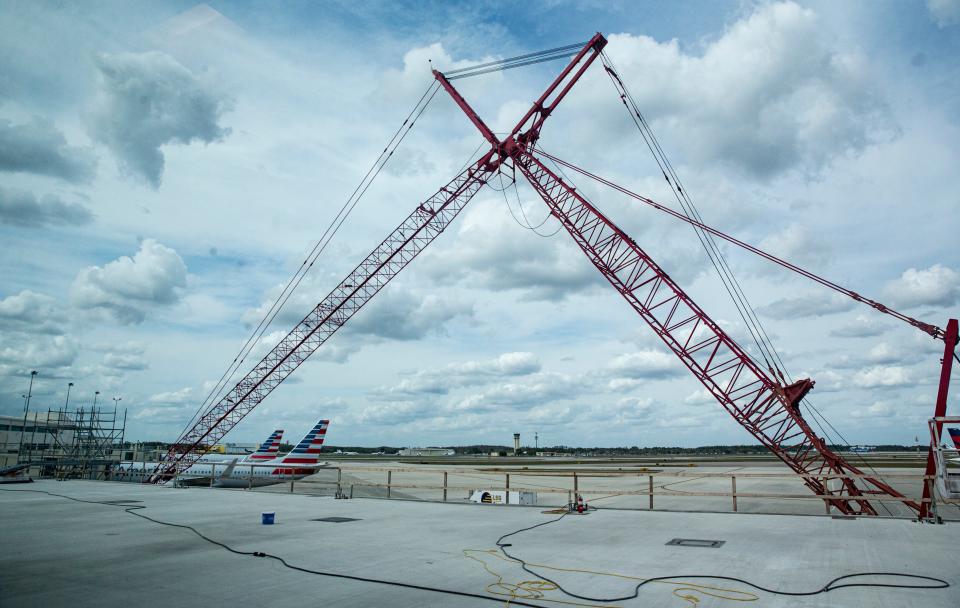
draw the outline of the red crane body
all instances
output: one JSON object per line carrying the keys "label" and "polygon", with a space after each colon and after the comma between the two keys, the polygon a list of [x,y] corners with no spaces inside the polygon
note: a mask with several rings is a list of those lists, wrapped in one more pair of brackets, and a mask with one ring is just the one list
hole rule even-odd
{"label": "red crane body", "polygon": [[[814,433],[799,411],[799,402],[815,383],[807,378],[784,386],[766,372],[692,300],[640,246],[542,162],[534,150],[543,124],[589,66],[598,58],[607,41],[599,32],[580,50],[505,138],[499,139],[440,71],[433,70],[435,78],[491,145],[491,149],[419,207],[218,402],[180,437],[150,481],[163,483],[194,463],[445,229],[493,173],[508,163],[524,176],[590,261],[728,412],[757,439],[800,476],[816,495],[844,514],[877,514],[869,500],[882,496],[896,500],[904,498],[895,489],[848,464]],[[911,509],[921,512],[921,504],[901,499]],[[830,488],[830,479],[839,480],[838,487]]]}

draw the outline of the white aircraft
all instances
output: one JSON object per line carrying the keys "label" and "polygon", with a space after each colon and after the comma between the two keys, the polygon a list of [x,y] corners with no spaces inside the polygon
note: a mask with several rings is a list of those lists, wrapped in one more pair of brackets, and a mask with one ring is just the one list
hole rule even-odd
{"label": "white aircraft", "polygon": [[[960,428],[948,428],[948,433],[952,439],[953,445],[953,449],[960,452]],[[949,462],[960,464],[960,458],[950,458]]]}
{"label": "white aircraft", "polygon": [[[209,485],[214,487],[241,488],[265,486],[303,478],[314,473],[319,469],[330,465],[326,462],[320,462],[319,458],[327,429],[329,425],[329,420],[320,420],[290,452],[282,457],[258,461],[252,460],[239,463],[237,459],[227,462],[198,462],[178,475],[176,481],[182,485]],[[113,479],[143,483],[155,470],[157,463],[135,462],[122,462],[113,469]]]}
{"label": "white aircraft", "polygon": [[[241,458],[238,463],[252,462],[262,462],[275,459],[278,455],[282,437],[284,430],[277,429],[261,444],[256,451]],[[201,457],[198,461],[205,463],[209,462],[228,463],[237,458],[224,454],[208,454]]]}

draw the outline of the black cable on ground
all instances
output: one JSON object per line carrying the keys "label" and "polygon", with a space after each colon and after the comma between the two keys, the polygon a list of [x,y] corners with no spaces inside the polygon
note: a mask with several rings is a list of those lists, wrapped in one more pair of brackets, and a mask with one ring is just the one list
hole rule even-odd
{"label": "black cable on ground", "polygon": [[[593,602],[621,602],[637,598],[642,587],[653,582],[686,581],[692,579],[722,580],[736,582],[773,595],[792,596],[812,596],[847,587],[897,588],[902,589],[943,589],[952,586],[947,582],[938,578],[920,575],[890,572],[868,572],[848,574],[834,578],[817,590],[795,592],[770,589],[740,578],[718,575],[693,574],[689,575],[676,575],[648,578],[637,583],[632,594],[614,598],[600,598],[580,595],[567,590],[559,583],[530,568],[524,560],[509,553],[506,548],[513,545],[502,541],[512,536],[557,522],[567,516],[566,513],[557,518],[505,534],[496,541],[496,545],[506,557],[519,563],[524,571],[542,580],[555,585],[557,589],[572,598]],[[885,576],[928,581],[932,584],[862,583],[852,583],[836,584],[841,581],[868,576]]]}
{"label": "black cable on ground", "polygon": [[[146,505],[138,505],[130,506],[103,501],[86,500],[42,490],[4,488],[0,488],[0,491],[41,493],[82,503],[94,504],[115,507],[122,507],[126,513],[160,525],[189,530],[201,539],[237,555],[272,559],[278,562],[288,569],[314,575],[385,585],[409,589],[471,598],[502,603],[502,599],[474,593],[410,583],[365,577],[333,572],[315,570],[290,564],[282,557],[265,552],[255,551],[241,551],[221,542],[206,536],[195,528],[185,524],[178,524],[155,519],[134,511],[146,509]],[[515,600],[510,600],[511,604],[533,608],[545,608],[541,605]]]}

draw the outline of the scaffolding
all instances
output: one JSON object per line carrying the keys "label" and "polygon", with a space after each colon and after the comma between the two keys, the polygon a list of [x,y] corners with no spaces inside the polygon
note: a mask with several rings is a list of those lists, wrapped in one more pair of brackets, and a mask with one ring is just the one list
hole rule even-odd
{"label": "scaffolding", "polygon": [[25,425],[22,431],[17,463],[31,463],[31,471],[36,471],[39,476],[60,479],[108,479],[113,465],[120,461],[124,444],[126,417],[126,409],[119,420],[116,406],[112,410],[93,406],[88,408],[82,407],[71,410],[64,407],[57,409],[48,409],[46,415],[34,413],[32,427]]}

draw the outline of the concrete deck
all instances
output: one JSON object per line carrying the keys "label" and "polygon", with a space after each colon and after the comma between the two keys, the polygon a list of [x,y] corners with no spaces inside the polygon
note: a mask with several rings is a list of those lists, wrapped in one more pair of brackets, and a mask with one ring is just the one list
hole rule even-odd
{"label": "concrete deck", "polygon": [[[158,525],[124,513],[122,507],[80,503],[24,490],[42,490],[93,501],[141,501],[142,513],[164,521],[195,526],[202,533],[241,550],[268,552],[301,567],[488,595],[486,588],[500,576],[509,584],[534,578],[516,565],[487,552],[502,534],[554,518],[537,508],[425,503],[368,499],[340,500],[305,495],[198,488],[175,489],[106,482],[42,482],[0,489],[0,605],[5,606],[293,606],[489,606],[494,602],[289,571],[274,560],[232,554],[182,529]],[[601,510],[585,516],[569,516],[556,523],[512,537],[510,551],[532,563],[640,577],[710,574],[744,578],[771,588],[794,591],[817,589],[837,576],[866,570],[926,574],[960,585],[956,547],[960,546],[960,524],[926,525],[903,520],[833,519],[828,517],[713,513],[684,513]],[[692,581],[733,590],[716,595],[758,599],[749,605],[779,607],[795,606],[956,607],[958,590],[845,589],[810,597],[775,596],[729,581]],[[744,605],[686,585],[658,584],[642,587],[639,599],[607,605],[686,607],[694,601],[701,607]],[[541,570],[580,594],[606,597],[628,594],[637,582],[625,578],[545,569]],[[666,546],[675,537],[726,541],[721,548]],[[277,511],[277,526],[260,525],[261,511]],[[556,590],[534,604],[549,606],[548,600],[572,600]],[[358,522],[330,523],[313,520],[332,516],[358,518]]]}

